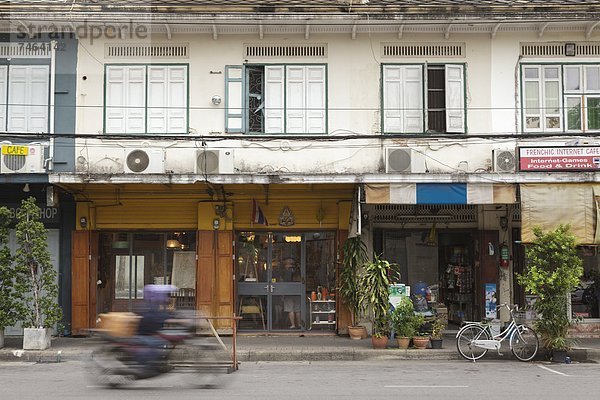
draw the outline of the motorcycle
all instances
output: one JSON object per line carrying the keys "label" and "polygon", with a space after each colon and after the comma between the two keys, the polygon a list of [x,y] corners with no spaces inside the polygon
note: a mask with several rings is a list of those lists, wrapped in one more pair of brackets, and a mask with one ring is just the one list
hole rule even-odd
{"label": "motorcycle", "polygon": [[[170,372],[180,372],[185,373],[187,382],[191,385],[200,388],[216,388],[224,385],[229,379],[227,375],[235,371],[228,353],[207,338],[195,336],[195,330],[193,326],[182,326],[175,328],[162,329],[157,333],[157,337],[150,341],[146,338],[137,336],[127,337],[116,337],[97,329],[93,334],[99,341],[99,345],[92,353],[89,371],[93,380],[99,385],[114,388],[126,385],[134,381],[157,377]],[[151,347],[150,343],[155,344],[160,344],[160,347]],[[148,361],[148,353],[152,354],[151,361]],[[188,361],[181,361],[183,354]]]}

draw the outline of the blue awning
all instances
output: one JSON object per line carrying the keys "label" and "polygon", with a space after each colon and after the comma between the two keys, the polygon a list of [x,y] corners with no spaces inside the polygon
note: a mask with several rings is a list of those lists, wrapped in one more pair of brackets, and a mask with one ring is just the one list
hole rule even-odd
{"label": "blue awning", "polygon": [[467,204],[467,183],[462,183],[449,184],[441,183],[439,184],[435,183],[418,183],[416,186],[416,204]]}

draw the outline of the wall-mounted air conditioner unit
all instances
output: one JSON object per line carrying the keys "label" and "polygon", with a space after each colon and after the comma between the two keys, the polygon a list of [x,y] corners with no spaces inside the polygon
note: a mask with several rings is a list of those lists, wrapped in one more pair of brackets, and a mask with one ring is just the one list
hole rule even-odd
{"label": "wall-mounted air conditioner unit", "polygon": [[516,166],[516,154],[514,148],[500,148],[492,150],[492,157],[493,171],[501,173],[515,172]]}
{"label": "wall-mounted air conditioner unit", "polygon": [[40,145],[24,145],[2,144],[0,164],[0,173],[44,173],[44,146]]}
{"label": "wall-mounted air conditioner unit", "polygon": [[414,149],[403,147],[389,147],[385,149],[386,173],[425,173],[426,169],[425,160],[425,155],[421,152]]}
{"label": "wall-mounted air conditioner unit", "polygon": [[142,173],[147,174],[156,174],[165,172],[165,157],[163,149],[149,148],[145,148],[141,149],[132,149],[126,151],[124,170],[125,173],[133,173],[138,174]]}
{"label": "wall-mounted air conditioner unit", "polygon": [[233,161],[233,150],[211,150],[199,149],[196,151],[195,174],[231,174],[234,172]]}

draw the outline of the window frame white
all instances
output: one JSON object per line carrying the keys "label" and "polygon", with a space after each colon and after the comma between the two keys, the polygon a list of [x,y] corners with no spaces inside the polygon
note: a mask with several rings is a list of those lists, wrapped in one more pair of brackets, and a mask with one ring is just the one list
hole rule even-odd
{"label": "window frame white", "polygon": [[[577,133],[600,132],[600,127],[590,130],[587,104],[589,99],[600,98],[600,63],[520,63],[520,75],[521,79],[520,86],[521,100],[520,104],[521,118],[521,132],[526,133]],[[527,104],[529,100],[526,87],[528,82],[538,82],[538,94],[540,110],[539,114],[540,120],[540,127],[529,128],[527,118],[536,114],[528,113]],[[547,104],[546,81],[558,81],[559,97],[558,102],[559,110],[558,114],[550,113]],[[571,121],[569,114],[570,109],[569,104],[574,99],[579,99],[579,129],[569,128]],[[588,76],[592,70],[596,70],[595,89],[588,89]],[[547,79],[543,72],[548,69],[557,69],[559,75],[557,79]],[[547,122],[551,118],[559,118],[559,127],[548,127]],[[538,78],[527,78],[526,70],[538,70]],[[578,76],[576,81],[569,79],[575,70]],[[571,82],[576,84],[571,87]]]}
{"label": "window frame white", "polygon": [[[114,63],[106,63],[104,73],[104,89],[103,130],[104,134],[179,135],[189,133],[189,63]],[[129,92],[135,89],[136,85],[141,85],[142,101],[135,102]],[[153,91],[162,92],[159,96],[152,98]],[[141,76],[132,76],[132,72],[141,71]],[[116,76],[110,76],[121,71],[121,80]],[[180,92],[177,96],[173,96],[176,87]],[[138,125],[134,125],[137,120],[141,121]],[[114,94],[115,99],[110,101]],[[114,121],[114,127],[110,121]]]}
{"label": "window frame white", "polygon": [[[436,62],[431,64],[425,63],[386,63],[381,65],[381,125],[383,134],[428,134],[428,114],[429,106],[427,100],[428,87],[427,72],[428,66],[444,67],[444,88],[446,103],[444,110],[446,122],[446,129],[444,133],[466,134],[468,132],[466,102],[466,63]],[[406,95],[408,86],[410,82],[420,84],[420,91],[411,91],[412,95]],[[391,96],[391,82],[398,82],[397,102]],[[409,80],[408,73],[412,70],[419,70],[421,75],[419,79],[413,76]],[[449,76],[449,71],[453,69],[461,71],[459,79]],[[409,124],[410,120],[415,118],[418,113],[420,120],[417,124]],[[456,83],[461,87],[459,96],[454,95]],[[394,77],[390,77],[390,73],[395,69],[399,73]],[[416,111],[412,104],[415,100],[420,104]],[[400,108],[394,109],[390,106],[397,103]],[[449,107],[448,102],[454,102],[453,107]]]}
{"label": "window frame white", "polygon": [[25,62],[0,63],[0,132],[9,133],[50,133],[51,83],[51,67],[49,62],[35,63]]}
{"label": "window frame white", "polygon": [[[326,63],[253,63],[240,65],[230,65],[226,66],[225,94],[225,132],[239,132],[247,134],[288,135],[326,135],[328,131],[328,67]],[[263,68],[263,132],[250,132],[249,119],[249,97],[247,77],[247,68],[258,68]],[[299,107],[295,108],[289,106],[294,103],[294,96],[301,94]],[[243,108],[241,113],[237,111],[241,104]],[[231,97],[241,95],[241,100]],[[300,78],[294,76],[294,72],[300,74]],[[293,129],[292,120],[297,124]],[[318,104],[313,107],[308,104]],[[310,101],[311,95],[314,102]],[[316,75],[320,74],[321,79]]]}

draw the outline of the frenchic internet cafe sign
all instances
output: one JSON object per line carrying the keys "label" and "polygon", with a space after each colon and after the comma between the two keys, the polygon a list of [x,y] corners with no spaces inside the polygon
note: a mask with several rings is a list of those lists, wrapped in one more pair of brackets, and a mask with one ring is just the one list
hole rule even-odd
{"label": "frenchic internet cafe sign", "polygon": [[600,146],[580,146],[576,147],[518,147],[519,159],[519,171],[596,171],[600,170]]}

